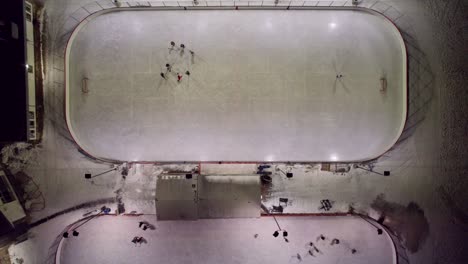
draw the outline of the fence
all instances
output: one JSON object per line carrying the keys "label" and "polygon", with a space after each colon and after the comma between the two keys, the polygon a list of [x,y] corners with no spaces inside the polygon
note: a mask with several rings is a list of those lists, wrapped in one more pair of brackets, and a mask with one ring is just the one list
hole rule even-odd
{"label": "fence", "polygon": [[395,247],[397,260],[397,264],[408,264],[410,263],[406,252],[406,248],[402,245],[401,239],[390,230],[388,228],[384,227],[384,228],[387,232],[392,240]]}
{"label": "fence", "polygon": [[359,214],[355,214],[355,215],[360,217],[367,222],[372,225],[377,229],[377,228],[384,229],[386,234],[388,234],[393,244],[395,250],[396,264],[409,264],[409,260],[406,253],[406,248],[402,245],[401,240],[394,232],[385,226],[377,222],[377,221],[370,217],[366,215]]}

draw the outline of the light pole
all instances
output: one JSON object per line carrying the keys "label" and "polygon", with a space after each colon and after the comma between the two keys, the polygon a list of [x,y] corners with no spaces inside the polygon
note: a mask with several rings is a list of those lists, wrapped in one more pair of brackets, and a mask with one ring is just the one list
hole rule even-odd
{"label": "light pole", "polygon": [[357,165],[355,167],[366,171],[374,173],[379,175],[386,176],[390,176],[390,171],[384,171],[383,175],[382,173],[376,172],[372,170],[361,167]]}
{"label": "light pole", "polygon": [[359,214],[360,217],[367,222],[376,228],[377,230],[378,235],[382,235],[383,234],[383,230],[379,227],[377,226],[373,223],[363,216]]}
{"label": "light pole", "polygon": [[[91,220],[103,214],[107,214],[109,213],[111,209],[105,206],[104,205],[101,209],[101,211],[95,215],[92,216],[87,219],[77,226],[72,229],[72,235],[76,237],[80,234],[79,233],[76,229],[82,226]],[[68,238],[69,236],[69,232],[67,231],[65,232],[64,232],[62,236],[65,238]]]}
{"label": "light pole", "polygon": [[100,176],[109,172],[114,171],[118,169],[118,167],[114,167],[116,168],[113,168],[109,170],[103,172],[95,175],[93,177],[91,173],[85,173],[85,179],[89,179]]}
{"label": "light pole", "polygon": [[278,237],[280,232],[282,231],[283,233],[283,237],[285,241],[285,242],[289,242],[288,238],[287,240],[288,232],[286,230],[282,230],[275,216],[273,215],[272,215],[278,227],[278,231],[277,229],[273,234],[273,235],[275,238]]}
{"label": "light pole", "polygon": [[293,173],[291,172],[285,172],[282,170],[278,168],[278,170],[282,173],[288,178],[292,178],[293,177]]}

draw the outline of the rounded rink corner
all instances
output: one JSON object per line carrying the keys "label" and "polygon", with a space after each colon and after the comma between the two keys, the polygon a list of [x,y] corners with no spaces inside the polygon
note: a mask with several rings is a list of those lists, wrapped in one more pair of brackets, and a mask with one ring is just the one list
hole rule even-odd
{"label": "rounded rink corner", "polygon": [[[192,7],[186,11],[175,8],[148,7],[144,8],[115,8],[99,11],[85,18],[74,30],[67,44],[65,58],[65,109],[67,126],[74,140],[85,153],[94,158],[111,162],[272,162],[360,162],[377,158],[392,148],[402,134],[407,115],[407,57],[405,44],[397,27],[385,16],[373,10],[355,7],[303,8],[278,9],[274,8],[214,8]],[[171,41],[178,43],[171,52]],[[166,64],[170,64],[173,71],[169,72]]]}
{"label": "rounded rink corner", "polygon": [[[276,226],[271,216],[263,216],[259,218],[202,219],[195,221],[157,221],[157,232],[147,231],[143,234],[145,239],[144,243],[136,243],[131,239],[138,230],[138,221],[147,220],[144,216],[123,215],[116,217],[112,215],[102,215],[80,228],[80,239],[65,238],[61,235],[57,236],[57,241],[51,249],[55,254],[54,259],[55,263],[75,263],[77,259],[81,263],[116,263],[120,261],[127,263],[144,256],[156,257],[164,262],[180,263],[190,259],[195,263],[218,263],[221,259],[228,263],[282,263],[289,261],[294,263],[298,260],[306,260],[312,257],[322,263],[379,263],[394,264],[398,263],[394,242],[387,229],[375,221],[359,215],[327,216],[302,215],[278,216],[277,220],[288,234],[287,248],[281,236],[276,237],[272,236]],[[202,249],[212,246],[213,240],[218,244],[217,252],[208,256]],[[113,233],[112,246],[99,248],[86,246],[96,243],[109,246],[109,236],[103,235]],[[69,225],[63,232],[70,232],[86,219],[85,217]],[[231,229],[233,225],[240,227],[234,236]],[[82,248],[87,248],[87,254],[79,256]],[[178,246],[169,246],[174,240]],[[113,252],[118,247],[120,254]],[[183,230],[184,232],[173,232],[173,230]],[[99,234],[93,236],[88,234]]]}

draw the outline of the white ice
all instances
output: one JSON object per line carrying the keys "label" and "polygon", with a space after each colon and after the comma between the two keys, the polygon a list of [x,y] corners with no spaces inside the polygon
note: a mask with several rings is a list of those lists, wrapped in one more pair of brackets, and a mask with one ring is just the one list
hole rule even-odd
{"label": "white ice", "polygon": [[[231,10],[163,11],[122,11],[103,14],[91,19],[69,42],[67,113],[69,127],[77,143],[93,156],[113,160],[142,161],[353,161],[375,158],[390,148],[400,135],[406,118],[406,65],[405,50],[401,37],[392,24],[381,16],[362,11],[338,10],[263,10],[259,11],[243,10],[239,12]],[[386,93],[381,93],[380,78],[386,78],[388,86]],[[82,93],[83,78],[87,78],[88,93]],[[171,40],[177,42],[175,50],[169,49]],[[177,72],[184,76],[179,84],[176,80]],[[166,72],[166,63],[172,64],[172,72]],[[168,81],[159,76],[161,72],[166,73]],[[184,53],[178,46],[183,43],[186,47]]]}
{"label": "white ice", "polygon": [[[77,229],[80,233],[78,237],[71,236],[65,240],[60,262],[71,264],[85,264],[98,263],[102,264],[133,263],[195,263],[215,264],[222,263],[230,264],[235,263],[249,264],[268,263],[299,263],[297,253],[301,256],[303,263],[339,264],[337,263],[358,264],[370,263],[389,264],[395,263],[392,242],[386,234],[378,235],[375,227],[358,217],[277,217],[280,227],[288,232],[287,238],[290,243],[284,242],[282,231],[276,239],[272,234],[278,229],[272,216],[253,219],[228,219],[185,221],[154,221],[154,216],[132,217],[119,216],[121,217],[106,216],[94,219]],[[148,229],[144,231],[138,227],[138,221],[146,221],[155,226],[155,230]],[[148,242],[136,246],[130,241],[136,236],[142,236]],[[308,254],[311,241],[321,253],[314,252],[314,257]],[[341,242],[337,245],[330,245],[334,237]],[[325,240],[316,241],[320,234],[325,235]],[[357,249],[356,253],[352,255],[351,249]]]}

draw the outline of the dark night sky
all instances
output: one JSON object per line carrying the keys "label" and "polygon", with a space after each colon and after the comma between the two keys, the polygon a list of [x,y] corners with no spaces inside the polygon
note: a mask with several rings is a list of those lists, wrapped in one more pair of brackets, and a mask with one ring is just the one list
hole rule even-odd
{"label": "dark night sky", "polygon": [[[26,82],[25,53],[24,14],[23,1],[4,1],[0,10],[0,108],[0,142],[23,141],[27,139],[27,91]],[[12,37],[12,31],[18,31],[17,38]],[[17,30],[13,29],[12,22],[17,25]]]}

